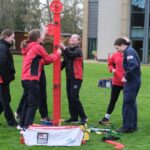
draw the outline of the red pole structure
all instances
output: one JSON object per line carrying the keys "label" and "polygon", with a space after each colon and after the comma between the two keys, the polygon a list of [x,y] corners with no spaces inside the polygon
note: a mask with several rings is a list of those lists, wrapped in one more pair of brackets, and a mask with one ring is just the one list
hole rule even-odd
{"label": "red pole structure", "polygon": [[[61,112],[61,94],[61,63],[61,58],[59,58],[55,63],[54,61],[53,70],[53,125],[58,125],[60,124]],[[53,51],[54,53],[58,50],[60,42],[61,27],[60,20],[60,14],[62,10],[63,6],[60,0],[53,0],[50,5],[50,9],[53,13],[54,14],[53,19],[53,25],[52,23],[53,29],[54,42]]]}

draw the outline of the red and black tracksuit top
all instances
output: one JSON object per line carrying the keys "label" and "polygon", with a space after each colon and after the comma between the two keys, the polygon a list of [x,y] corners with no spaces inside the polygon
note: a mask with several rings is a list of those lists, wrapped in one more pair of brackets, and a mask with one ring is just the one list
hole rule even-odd
{"label": "red and black tracksuit top", "polygon": [[72,80],[76,79],[81,80],[83,79],[83,54],[81,48],[78,46],[74,46],[76,47],[68,47],[65,49],[63,54],[64,60],[63,60],[61,65],[61,69],[65,68],[66,70],[66,76],[67,80]]}
{"label": "red and black tracksuit top", "polygon": [[22,49],[23,59],[22,71],[22,75],[21,79],[24,80],[39,80],[41,75],[43,65],[52,63],[53,62],[61,55],[57,52],[54,54],[49,55],[45,50],[39,43],[35,42],[32,42],[28,44],[27,47]]}
{"label": "red and black tracksuit top", "polygon": [[8,84],[15,79],[15,70],[13,57],[10,51],[10,47],[13,45],[9,43],[3,39],[1,39],[0,42],[0,83],[7,84]]}
{"label": "red and black tracksuit top", "polygon": [[124,73],[123,62],[123,56],[122,52],[118,51],[116,52],[109,58],[108,59],[108,68],[111,73],[114,68],[115,70],[115,72],[112,80],[112,84],[114,85],[123,86],[123,82],[121,81],[123,77],[125,72]]}

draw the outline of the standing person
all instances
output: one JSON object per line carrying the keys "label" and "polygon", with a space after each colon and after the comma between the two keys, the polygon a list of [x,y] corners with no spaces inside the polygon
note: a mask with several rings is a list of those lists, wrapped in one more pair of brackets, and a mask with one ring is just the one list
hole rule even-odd
{"label": "standing person", "polygon": [[[116,103],[120,94],[121,90],[123,90],[123,88],[124,82],[123,84],[122,79],[124,75],[123,60],[123,56],[122,52],[118,49],[117,48],[117,52],[116,52],[111,56],[109,56],[108,61],[108,68],[111,73],[113,73],[112,83],[111,94],[110,101],[107,109],[107,113],[105,115],[99,122],[101,124],[105,125],[109,124],[110,117],[114,109]],[[124,38],[127,42],[128,45],[132,44],[131,43],[129,39],[128,38]]]}
{"label": "standing person", "polygon": [[17,123],[14,117],[12,110],[10,106],[11,98],[10,91],[10,87],[9,87],[11,80],[12,82],[15,78],[15,70],[13,58],[11,53],[10,52],[10,47],[11,47],[14,40],[14,32],[10,29],[4,29],[1,34],[0,45],[0,114],[3,112],[9,126],[13,127],[17,126]]}
{"label": "standing person", "polygon": [[66,70],[66,87],[68,100],[70,117],[69,119],[64,122],[73,123],[77,123],[78,121],[78,117],[82,118],[81,119],[80,124],[85,124],[87,121],[87,117],[85,113],[82,105],[80,101],[79,94],[82,82],[83,76],[83,56],[81,48],[79,47],[81,40],[80,36],[76,34],[74,34],[70,37],[69,42],[70,46],[68,47],[66,47],[62,42],[60,45],[63,50],[64,54],[63,53],[64,61],[63,59],[61,68],[63,69],[64,67]]}
{"label": "standing person", "polygon": [[21,113],[21,116],[18,128],[19,129],[20,127],[25,129],[29,127],[29,125],[32,125],[34,120],[35,114],[39,104],[39,81],[41,74],[43,65],[52,63],[53,62],[59,57],[61,53],[59,49],[55,54],[48,55],[44,48],[40,45],[41,39],[41,34],[39,29],[34,29],[29,32],[28,39],[22,43],[22,52],[24,59],[23,57],[22,74],[22,85],[24,89],[24,94],[26,95]]}
{"label": "standing person", "polygon": [[123,65],[125,72],[123,79],[122,77],[122,82],[124,82],[123,97],[123,105],[122,109],[123,121],[123,126],[119,129],[116,131],[123,133],[131,133],[137,130],[137,107],[136,98],[138,94],[141,84],[141,76],[140,61],[139,57],[136,51],[130,46],[128,44],[126,40],[122,38],[117,38],[114,44],[114,45],[116,49],[120,49],[123,52],[124,56]]}
{"label": "standing person", "polygon": [[120,94],[120,93],[123,88],[123,82],[121,81],[123,77],[124,73],[124,70],[122,65],[123,63],[123,56],[121,51],[120,50],[116,50],[118,51],[116,52],[109,58],[108,59],[108,67],[110,72],[113,73],[112,83],[111,94],[110,101],[107,109],[107,113],[105,115],[99,122],[101,124],[105,125],[109,124],[109,122],[110,116],[114,109],[116,103]]}
{"label": "standing person", "polygon": [[[48,113],[47,99],[46,84],[46,77],[44,67],[43,65],[41,75],[39,81],[39,89],[40,87],[39,94],[39,110],[41,117],[41,122],[45,124],[45,123],[48,124],[49,124],[50,118],[49,120]],[[16,119],[20,119],[21,113],[23,107],[24,101],[25,100],[27,96],[27,92],[24,92],[20,100],[19,104],[15,113],[15,115]],[[40,44],[42,46],[43,46],[43,42],[45,38],[45,33],[43,33],[41,37]],[[46,32],[47,29],[46,28],[44,32]]]}

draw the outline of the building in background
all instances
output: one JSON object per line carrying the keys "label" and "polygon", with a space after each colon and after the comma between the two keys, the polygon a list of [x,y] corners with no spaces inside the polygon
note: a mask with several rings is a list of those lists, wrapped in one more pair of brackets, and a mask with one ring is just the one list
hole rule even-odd
{"label": "building in background", "polygon": [[132,42],[132,46],[136,49],[140,57],[142,63],[150,63],[150,35],[149,37],[150,21],[149,16],[150,10],[150,1],[148,0],[84,0],[84,4],[83,25],[83,38],[82,45],[84,56],[84,58],[93,58],[92,51],[97,51],[97,59],[100,60],[107,60],[108,54],[113,52],[117,50],[114,49],[114,42],[116,38],[121,37],[128,37],[130,38]]}

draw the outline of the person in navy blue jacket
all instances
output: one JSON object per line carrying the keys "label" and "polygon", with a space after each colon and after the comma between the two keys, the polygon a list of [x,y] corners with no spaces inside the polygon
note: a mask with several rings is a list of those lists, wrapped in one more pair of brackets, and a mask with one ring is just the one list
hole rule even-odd
{"label": "person in navy blue jacket", "polygon": [[123,53],[124,56],[123,65],[125,72],[123,79],[122,77],[122,82],[124,82],[123,97],[123,105],[122,109],[123,121],[123,126],[117,130],[118,132],[125,133],[131,133],[137,130],[137,107],[136,98],[138,94],[141,84],[141,76],[140,61],[139,57],[136,51],[130,46],[129,47],[126,40],[122,38],[117,38],[114,44],[116,49],[120,49]]}
{"label": "person in navy blue jacket", "polygon": [[61,67],[61,69],[65,68],[66,70],[66,87],[69,107],[70,118],[64,121],[66,122],[71,123],[77,123],[78,121],[78,117],[82,118],[81,119],[80,124],[85,124],[87,121],[87,117],[84,111],[84,109],[80,101],[79,94],[80,89],[82,84],[83,74],[83,56],[81,48],[79,47],[81,39],[79,35],[75,34],[74,34],[70,37],[69,42],[70,46],[68,47],[66,47],[62,42],[60,45],[63,51],[63,55],[64,59],[62,62]]}

